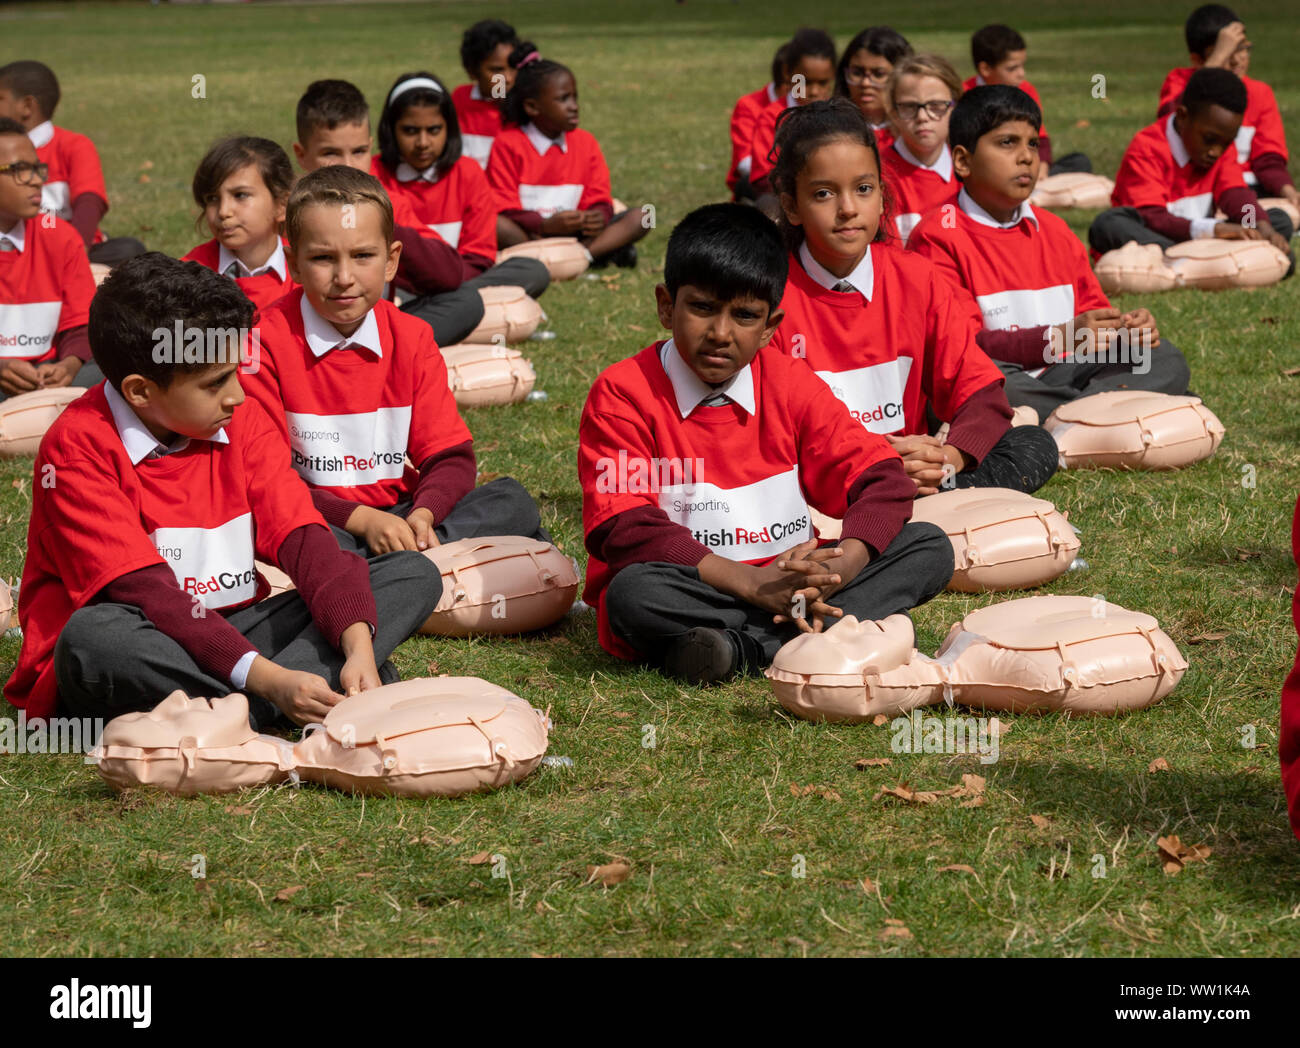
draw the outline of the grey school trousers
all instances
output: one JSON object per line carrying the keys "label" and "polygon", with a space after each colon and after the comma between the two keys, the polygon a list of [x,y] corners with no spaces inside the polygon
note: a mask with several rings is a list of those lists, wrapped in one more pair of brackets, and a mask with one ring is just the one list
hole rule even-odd
{"label": "grey school trousers", "polygon": [[[56,642],[54,657],[60,716],[110,718],[129,712],[150,710],[176,688],[193,697],[223,697],[233,690],[229,681],[217,679],[198,666],[180,643],[157,629],[137,607],[115,603],[84,606],[72,615]],[[309,609],[297,591],[290,591],[235,611],[225,617],[264,656],[284,668],[318,674],[337,690],[345,657],[328,642],[312,620]],[[377,628],[372,641],[376,663],[381,666],[432,612],[441,595],[441,575],[424,555],[403,550],[369,560],[370,584],[377,608]],[[261,696],[249,695],[250,721],[257,730],[265,729],[277,721],[289,723],[275,706]],[[386,683],[398,679],[391,665],[380,671]]]}
{"label": "grey school trousers", "polygon": [[485,315],[478,288],[509,285],[522,287],[533,299],[539,297],[550,283],[549,272],[541,262],[528,258],[513,258],[497,264],[451,291],[421,296],[402,304],[401,310],[429,322],[439,347],[458,344],[477,327]]}
{"label": "grey school trousers", "polygon": [[[779,648],[800,633],[794,623],[773,624],[773,614],[716,589],[701,580],[696,567],[659,562],[632,564],[616,573],[603,596],[611,628],[651,664],[660,664],[667,645],[697,626],[724,630],[739,644],[746,670],[753,673],[770,664]],[[871,560],[858,576],[831,598],[831,604],[862,620],[878,620],[925,603],[945,588],[954,571],[954,552],[945,532],[930,523],[908,523],[884,552]]]}

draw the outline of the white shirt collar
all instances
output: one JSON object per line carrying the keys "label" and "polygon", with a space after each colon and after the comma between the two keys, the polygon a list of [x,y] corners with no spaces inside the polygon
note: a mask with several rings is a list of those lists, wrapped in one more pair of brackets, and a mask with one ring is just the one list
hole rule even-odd
{"label": "white shirt collar", "polygon": [[0,237],[4,237],[14,244],[16,250],[20,253],[25,249],[25,222],[20,219],[11,230],[5,232],[0,230]]}
{"label": "white shirt collar", "polygon": [[833,290],[836,284],[843,280],[849,283],[870,303],[874,289],[874,268],[869,244],[863,258],[849,275],[843,278],[838,277],[827,270],[812,256],[805,241],[799,248],[799,260],[810,278],[828,290]]}
{"label": "white shirt collar", "polygon": [[558,145],[562,152],[567,153],[567,147],[566,134],[562,131],[557,138],[551,139],[540,131],[532,121],[521,129],[537,151],[540,156],[544,156],[552,145]]}
{"label": "white shirt collar", "polygon": [[702,401],[719,394],[725,395],[752,416],[756,409],[752,370],[748,364],[719,387],[710,386],[698,377],[685,362],[676,348],[674,340],[670,337],[660,349],[660,359],[673,388],[678,410],[682,418],[686,419]]}
{"label": "white shirt collar", "polygon": [[42,148],[51,141],[54,133],[54,126],[50,120],[47,120],[28,131],[28,137],[34,147],[38,149]]}
{"label": "white shirt collar", "polygon": [[777,102],[778,96],[775,83],[769,83],[766,90],[769,104]]}
{"label": "white shirt collar", "polygon": [[963,185],[958,195],[958,205],[966,215],[979,224],[995,228],[1009,229],[1015,227],[1024,219],[1031,219],[1036,226],[1040,223],[1027,198],[1020,204],[1011,221],[1003,223],[997,220],[972,198]]}
{"label": "white shirt collar", "polygon": [[1167,119],[1165,127],[1166,137],[1176,164],[1180,167],[1186,166],[1190,160],[1190,156],[1181,137],[1174,127],[1175,114],[1171,113]]}
{"label": "white shirt collar", "polygon": [[952,182],[953,168],[951,153],[947,144],[944,144],[942,153],[932,166],[927,166],[911,153],[901,136],[895,139],[893,148],[906,160],[913,165],[933,172],[940,176],[945,182]]}
{"label": "white shirt collar", "polygon": [[[120,438],[133,466],[150,457],[161,457],[184,449],[192,438],[182,437],[169,447],[162,444],[152,434],[110,382],[104,382],[105,395]],[[214,443],[229,444],[229,437],[223,426],[209,440]]]}
{"label": "white shirt collar", "polygon": [[312,306],[304,293],[300,303],[306,341],[313,355],[319,358],[332,350],[353,346],[365,348],[382,358],[383,352],[377,321],[373,309],[368,313],[357,330],[350,336],[342,336],[333,325],[322,317]]}
{"label": "white shirt collar", "polygon": [[975,78],[975,82],[976,86],[984,86],[986,83],[985,79],[978,72]]}
{"label": "white shirt collar", "polygon": [[404,161],[401,161],[396,169],[395,176],[399,182],[410,182],[422,180],[434,185],[438,180],[437,162],[422,170],[415,169]]}
{"label": "white shirt collar", "polygon": [[218,272],[225,274],[231,264],[237,265],[240,278],[251,278],[273,270],[283,283],[287,277],[287,268],[283,242],[277,238],[276,246],[272,254],[263,265],[251,270],[224,245],[219,243]]}
{"label": "white shirt collar", "polygon": [[470,98],[475,101],[483,101],[484,99],[479,87],[477,80],[471,83]]}

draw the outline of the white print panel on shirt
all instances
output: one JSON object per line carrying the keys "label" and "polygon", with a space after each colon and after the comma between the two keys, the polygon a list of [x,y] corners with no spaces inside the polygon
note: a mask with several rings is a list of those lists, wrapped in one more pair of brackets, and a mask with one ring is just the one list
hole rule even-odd
{"label": "white print panel on shirt", "polygon": [[905,244],[910,235],[911,231],[919,224],[922,216],[918,213],[906,213],[895,216],[896,226],[900,237]]}
{"label": "white print panel on shirt", "polygon": [[382,408],[370,413],[319,415],[286,411],[293,467],[308,484],[325,487],[343,487],[362,486],[402,477],[409,437],[412,408],[407,406]]}
{"label": "white print panel on shirt", "polygon": [[42,188],[42,197],[41,210],[54,214],[66,221],[71,221],[72,213],[70,205],[70,188],[68,182],[46,182]]}
{"label": "white print panel on shirt", "polygon": [[717,555],[736,561],[748,562],[770,558],[813,536],[810,513],[798,481],[798,469],[797,465],[790,470],[747,485],[727,489],[701,482],[661,487],[658,496],[660,507],[670,519],[690,530],[694,538]]}
{"label": "white print panel on shirt", "polygon": [[460,220],[446,223],[429,223],[427,227],[435,232],[453,248],[457,248],[463,224]]}
{"label": "white print panel on shirt", "polygon": [[1234,141],[1237,150],[1239,164],[1245,168],[1248,163],[1253,141],[1257,128],[1243,125],[1239,129]]}
{"label": "white print panel on shirt", "polygon": [[1212,213],[1213,195],[1211,191],[1181,198],[1167,203],[1166,208],[1170,213],[1189,220],[1210,217]]}
{"label": "white print panel on shirt", "polygon": [[903,396],[913,362],[910,356],[878,364],[842,372],[820,371],[815,372],[831,389],[835,396],[847,406],[850,412],[868,431],[879,434],[895,433],[905,427]]}
{"label": "white print panel on shirt", "polygon": [[62,306],[61,301],[13,304],[0,304],[0,358],[32,358],[45,355],[49,350],[53,338],[56,334]]}
{"label": "white print panel on shirt", "polygon": [[558,212],[576,209],[582,196],[584,186],[580,184],[540,185],[519,184],[519,194],[522,210],[538,212],[545,219]]}
{"label": "white print panel on shirt", "polygon": [[160,527],[150,534],[150,540],[171,569],[181,589],[198,600],[207,609],[218,610],[253,599],[257,589],[257,574],[254,562],[254,534],[252,513],[247,512],[213,528],[185,527]]}
{"label": "white print panel on shirt", "polygon": [[1075,317],[1075,303],[1074,288],[1070,283],[1036,290],[1012,290],[977,296],[977,301],[983,315],[985,328],[991,330],[1012,330],[1064,323]]}
{"label": "white print panel on shirt", "polygon": [[477,162],[481,168],[486,169],[489,157],[494,140],[493,136],[462,133],[462,153]]}

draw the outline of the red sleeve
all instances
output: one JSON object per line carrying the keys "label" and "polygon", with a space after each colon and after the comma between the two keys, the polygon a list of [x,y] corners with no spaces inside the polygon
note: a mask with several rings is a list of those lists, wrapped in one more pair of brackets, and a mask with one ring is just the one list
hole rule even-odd
{"label": "red sleeve", "polygon": [[1116,184],[1111,199],[1114,205],[1141,208],[1149,206],[1164,208],[1169,198],[1170,173],[1169,165],[1140,137],[1133,140],[1125,153],[1116,177]]}
{"label": "red sleeve", "polygon": [[1152,231],[1178,242],[1191,239],[1191,220],[1172,214],[1164,205],[1145,205],[1137,208],[1144,222]]}
{"label": "red sleeve", "polygon": [[292,469],[290,448],[280,429],[256,399],[249,399],[240,407],[236,422],[241,432],[230,437],[243,453],[245,486],[254,520],[257,557],[278,564],[278,552],[286,537],[297,528],[310,524],[324,526],[324,520],[314,506],[306,482]]}
{"label": "red sleeve", "polygon": [[311,613],[313,621],[333,647],[338,648],[342,632],[358,621],[370,625],[372,636],[377,625],[377,613],[366,561],[356,554],[342,550],[331,532],[321,524],[308,524],[294,529],[285,537],[276,554],[276,564],[290,576]]}
{"label": "red sleeve", "polygon": [[461,232],[457,249],[469,269],[473,271],[466,276],[470,278],[488,267],[477,264],[479,259],[488,259],[488,266],[494,263],[497,250],[496,209],[491,188],[483,171],[476,162],[463,157],[458,166],[465,180],[462,188],[465,198]]}
{"label": "red sleeve", "polygon": [[522,158],[513,147],[509,136],[501,135],[493,142],[485,174],[493,195],[495,208],[498,213],[524,210],[518,191],[522,178]]}
{"label": "red sleeve", "polygon": [[534,236],[540,236],[544,219],[538,212],[515,209],[503,209],[498,213],[503,217],[507,218],[519,225],[524,231]]}
{"label": "red sleeve", "polygon": [[1243,185],[1230,188],[1216,198],[1216,205],[1225,215],[1228,222],[1240,224],[1245,216],[1254,215],[1256,224],[1267,224],[1267,214],[1260,208],[1257,195],[1249,186]]}
{"label": "red sleeve", "polygon": [[1256,176],[1259,189],[1267,196],[1280,196],[1284,188],[1294,184],[1287,168],[1286,158],[1279,153],[1271,152],[1258,156],[1252,154],[1251,161],[1252,171]]}
{"label": "red sleeve", "polygon": [[587,210],[597,208],[608,211],[607,218],[612,216],[612,193],[609,168],[597,141],[591,136],[589,142],[590,152],[586,159],[586,170],[581,174],[584,190],[579,203],[579,210]]}
{"label": "red sleeve", "polygon": [[308,486],[312,502],[327,524],[346,530],[346,525],[355,509],[363,504],[338,495],[328,489]]}
{"label": "red sleeve", "polygon": [[467,441],[429,457],[419,465],[420,478],[413,497],[413,508],[425,508],[432,513],[435,525],[441,523],[456,504],[474,488],[477,472],[477,466],[472,441]]}
{"label": "red sleeve", "polygon": [[97,602],[119,603],[138,608],[159,631],[177,642],[202,670],[223,681],[229,681],[235,665],[247,652],[258,650],[219,613],[194,617],[195,598],[181,589],[169,567],[159,564],[132,571],[113,580],[98,595]]}
{"label": "red sleeve", "polygon": [[754,122],[757,110],[746,95],[737,101],[733,109],[730,123],[731,157],[726,182],[729,189],[734,189],[738,180],[737,167],[744,158],[750,155],[749,150],[753,135]]}
{"label": "red sleeve", "polygon": [[1157,113],[1157,119],[1165,117],[1175,108],[1185,86],[1187,77],[1184,70],[1176,69],[1169,71],[1160,89]]}
{"label": "red sleeve", "polygon": [[578,456],[578,477],[583,496],[583,533],[589,536],[606,521],[631,509],[659,509],[656,496],[649,492],[618,491],[618,486],[601,482],[608,474],[608,463],[617,462],[621,450],[631,460],[651,461],[659,452],[649,419],[637,409],[638,392],[631,388],[616,388],[607,373],[598,377],[589,394],[580,420]]}
{"label": "red sleeve", "polygon": [[[1282,779],[1293,833],[1300,839],[1300,651],[1298,651],[1294,665],[1282,688],[1280,712],[1279,751]],[[1293,520],[1292,535],[1292,549],[1294,562],[1300,565],[1300,502],[1298,502]],[[1296,587],[1292,601],[1292,623],[1300,635],[1300,586]]]}
{"label": "red sleeve", "polygon": [[[450,387],[446,365],[436,346],[431,329],[423,321],[405,325],[401,333],[394,331],[394,343],[399,337],[411,339],[411,370],[415,385],[413,397],[411,425],[407,452],[413,463],[422,463],[440,452],[472,440],[470,432],[460,415]],[[400,315],[397,320],[409,319]]]}
{"label": "red sleeve", "polygon": [[711,551],[693,538],[689,529],[670,520],[660,507],[647,505],[628,509],[606,520],[587,535],[585,544],[590,555],[605,563],[611,577],[627,566],[637,563],[661,562],[697,566]]}
{"label": "red sleeve", "polygon": [[65,161],[68,169],[69,201],[75,201],[84,194],[89,193],[97,195],[104,203],[104,212],[108,210],[107,193],[101,164],[97,150],[92,140],[82,135],[76,135],[69,138]]}
{"label": "red sleeve", "polygon": [[1004,379],[999,375],[998,379],[967,397],[956,410],[951,420],[947,443],[968,454],[978,463],[982,460],[1009,429],[1012,411],[1003,388]]}
{"label": "red sleeve", "polygon": [[[921,379],[922,388],[939,420],[955,424],[960,409],[973,394],[991,384],[1003,382],[1003,375],[978,345],[975,335],[983,325],[974,319],[968,305],[962,303],[946,282],[930,269],[927,287],[918,287],[918,292],[926,295],[925,359]],[[1004,427],[989,438],[986,446],[980,451],[979,440],[973,437],[962,437],[971,447],[961,444],[961,448],[979,459],[1005,431]]]}
{"label": "red sleeve", "polygon": [[70,357],[74,357],[84,363],[92,359],[92,353],[88,338],[88,330],[87,325],[75,328],[65,329],[57,334],[54,341],[57,359],[64,359]]}
{"label": "red sleeve", "polygon": [[84,193],[71,202],[71,223],[80,235],[88,248],[93,244],[98,230],[99,222],[108,209],[106,201],[95,193]]}
{"label": "red sleeve", "polygon": [[466,278],[464,265],[458,252],[433,231],[417,227],[397,225],[394,231],[395,237],[402,245],[397,284],[405,290],[418,294],[434,294],[458,288]]}
{"label": "red sleeve", "polygon": [[982,329],[976,334],[976,343],[992,360],[1008,362],[1029,370],[1044,366],[1047,324],[1034,327],[996,330]]}
{"label": "red sleeve", "polygon": [[87,325],[91,300],[96,290],[85,248],[70,225],[56,223],[55,230],[63,234],[60,238],[60,287],[62,295],[62,304],[58,325],[58,332]]}
{"label": "red sleeve", "polygon": [[1258,158],[1270,153],[1280,155],[1284,167],[1289,159],[1283,122],[1273,91],[1268,85],[1254,80],[1252,86],[1261,106],[1255,125],[1256,131],[1251,143],[1250,166],[1258,174],[1258,169],[1255,165]]}
{"label": "red sleeve", "polygon": [[775,120],[784,109],[774,106],[774,110],[770,112],[766,110],[761,111],[755,121],[753,136],[748,153],[752,157],[750,177],[751,184],[756,184],[761,180],[767,181],[774,165],[768,159],[775,142]]}
{"label": "red sleeve", "polygon": [[900,460],[885,460],[872,465],[859,476],[850,489],[848,496],[849,504],[842,521],[841,538],[857,538],[870,547],[874,556],[880,554],[898,534],[911,515],[917,487],[908,476]]}

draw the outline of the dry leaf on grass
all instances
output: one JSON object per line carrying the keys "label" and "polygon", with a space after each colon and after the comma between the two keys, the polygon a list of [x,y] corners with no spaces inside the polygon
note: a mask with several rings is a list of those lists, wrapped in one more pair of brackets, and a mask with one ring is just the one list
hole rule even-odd
{"label": "dry leaf on grass", "polygon": [[1159,757],[1152,761],[1148,767],[1148,773],[1154,773],[1164,771],[1171,771],[1171,767],[1165,758]]}
{"label": "dry leaf on grass", "polygon": [[975,875],[976,871],[971,866],[963,864],[952,864],[937,868],[937,872],[960,872]]}
{"label": "dry leaf on grass", "polygon": [[253,809],[245,805],[228,805],[224,809],[225,813],[240,815],[248,815],[253,813]]}
{"label": "dry leaf on grass", "polygon": [[872,724],[875,726],[881,726],[888,723],[890,719],[885,714],[878,714],[873,717]]}
{"label": "dry leaf on grass", "polygon": [[892,764],[892,760],[889,758],[868,758],[860,759],[854,762],[854,767],[859,770],[865,770],[865,768],[887,766]]}
{"label": "dry leaf on grass", "polygon": [[792,795],[797,797],[815,794],[829,800],[839,801],[843,798],[837,791],[829,787],[812,784],[801,786],[792,783],[790,787]]}
{"label": "dry leaf on grass", "polygon": [[920,804],[930,804],[945,798],[970,798],[962,803],[961,807],[977,807],[983,805],[986,781],[982,776],[971,774],[962,774],[962,784],[938,791],[917,791],[912,789],[905,783],[895,787],[883,787],[873,800],[885,796],[892,796],[907,803]]}
{"label": "dry leaf on grass", "polygon": [[274,897],[275,901],[282,902],[290,901],[294,896],[306,887],[303,885],[295,885],[279,890]]}
{"label": "dry leaf on grass", "polygon": [[1197,844],[1189,847],[1183,844],[1177,834],[1158,838],[1157,842],[1158,850],[1165,874],[1176,875],[1189,863],[1205,861],[1212,853],[1212,849],[1204,844]]}
{"label": "dry leaf on grass", "polygon": [[491,862],[491,852],[483,851],[470,856],[462,857],[461,861],[471,865],[482,865]]}
{"label": "dry leaf on grass", "polygon": [[1300,367],[1293,367],[1291,368],[1283,369],[1281,373],[1285,376],[1292,377],[1300,375]]}
{"label": "dry leaf on grass", "polygon": [[1188,638],[1187,643],[1193,645],[1210,642],[1216,642],[1227,638],[1227,634],[1223,632],[1207,632]]}
{"label": "dry leaf on grass", "polygon": [[892,938],[913,939],[912,934],[903,921],[896,919],[886,919],[885,923],[885,927],[881,932],[881,936],[885,938]]}
{"label": "dry leaf on grass", "polygon": [[1090,121],[1086,119],[1078,119],[1074,125],[1075,129],[1084,129],[1091,126]]}
{"label": "dry leaf on grass", "polygon": [[1051,820],[1047,817],[1035,814],[1030,816],[1032,824],[1039,829],[1048,829],[1051,825]]}
{"label": "dry leaf on grass", "polygon": [[869,877],[864,877],[861,881],[861,886],[864,892],[868,894],[874,894],[877,890],[875,882]]}
{"label": "dry leaf on grass", "polygon": [[590,864],[587,868],[588,879],[585,883],[590,884],[598,880],[604,887],[611,887],[629,879],[631,875],[631,866],[620,861],[598,866]]}

